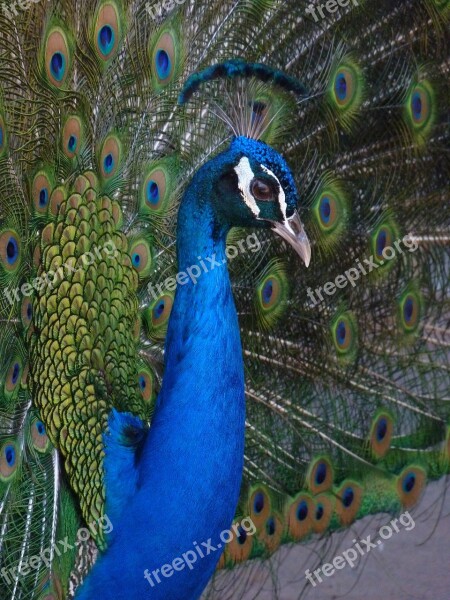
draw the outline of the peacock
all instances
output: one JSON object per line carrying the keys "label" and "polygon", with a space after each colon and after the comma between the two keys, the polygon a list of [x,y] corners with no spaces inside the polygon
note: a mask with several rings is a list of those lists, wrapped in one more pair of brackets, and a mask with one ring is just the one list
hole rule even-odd
{"label": "peacock", "polygon": [[[450,261],[448,0],[312,0],[34,0],[1,3],[0,19],[0,597],[13,600],[198,599],[213,577],[233,582],[232,598],[242,597],[252,582],[237,566],[263,564],[284,544],[314,542],[325,549],[331,534],[370,514],[398,515],[416,505],[428,482],[446,477],[450,468]],[[224,592],[210,586],[206,597],[225,600]]]}

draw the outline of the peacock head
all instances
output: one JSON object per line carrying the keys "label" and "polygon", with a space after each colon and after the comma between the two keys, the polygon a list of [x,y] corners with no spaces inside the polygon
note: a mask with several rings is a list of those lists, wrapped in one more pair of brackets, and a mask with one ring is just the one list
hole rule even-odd
{"label": "peacock head", "polygon": [[[311,257],[311,248],[296,209],[299,199],[293,175],[282,156],[261,140],[266,125],[261,116],[261,102],[251,97],[244,101],[242,87],[240,99],[233,107],[232,116],[219,107],[222,120],[231,127],[234,137],[229,149],[208,162],[204,167],[209,182],[213,182],[212,199],[215,214],[226,228],[237,226],[244,227],[271,228],[293,246],[308,267]],[[293,93],[303,98],[309,94],[303,83],[279,70],[259,63],[249,63],[241,59],[231,59],[192,74],[186,82],[179,96],[179,105],[185,105],[195,93],[206,83],[214,80],[229,81],[251,78]]]}
{"label": "peacock head", "polygon": [[214,206],[215,213],[221,222],[233,227],[271,228],[294,248],[308,267],[312,250],[296,209],[298,202],[298,193],[293,176],[286,162],[280,154],[263,142],[242,136],[234,139],[229,149],[211,161],[209,166],[215,173],[211,200]]}

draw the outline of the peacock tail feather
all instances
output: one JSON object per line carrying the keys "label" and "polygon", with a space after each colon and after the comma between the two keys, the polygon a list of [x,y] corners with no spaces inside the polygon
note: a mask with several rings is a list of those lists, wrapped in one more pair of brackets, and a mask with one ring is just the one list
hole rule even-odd
{"label": "peacock tail feather", "polygon": [[[427,482],[449,473],[450,203],[448,192],[448,2],[425,0],[351,2],[321,16],[320,3],[295,0],[190,0],[152,5],[144,0],[44,0],[0,8],[0,589],[2,599],[63,598],[72,595],[100,551],[106,549],[109,518],[117,508],[109,504],[105,484],[105,452],[111,411],[128,412],[149,428],[163,374],[163,347],[176,287],[176,225],[179,202],[188,182],[201,165],[225,147],[233,134],[255,135],[278,150],[291,165],[300,192],[300,213],[313,247],[311,267],[305,272],[286,245],[264,231],[232,230],[228,239],[228,259],[240,324],[246,373],[247,422],[244,477],[236,522],[250,516],[257,530],[253,537],[243,531],[227,545],[219,566],[226,570],[250,559],[270,557],[282,544],[322,538],[364,516],[386,511],[394,514],[417,503]],[[206,272],[201,256],[192,277]]]}

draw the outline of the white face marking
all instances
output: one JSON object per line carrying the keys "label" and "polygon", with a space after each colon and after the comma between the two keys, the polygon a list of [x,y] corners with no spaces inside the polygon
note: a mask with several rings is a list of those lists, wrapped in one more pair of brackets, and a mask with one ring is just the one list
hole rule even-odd
{"label": "white face marking", "polygon": [[270,170],[263,165],[261,165],[262,169],[268,174],[276,180],[279,185],[280,192],[279,193],[278,200],[281,212],[282,212],[284,222],[287,223],[287,205],[285,193],[281,184],[279,180],[275,174]]}
{"label": "white face marking", "polygon": [[244,201],[256,217],[259,217],[260,210],[250,190],[250,184],[254,178],[254,174],[251,168],[250,163],[247,157],[243,157],[234,169],[238,177],[238,186],[243,196]]}

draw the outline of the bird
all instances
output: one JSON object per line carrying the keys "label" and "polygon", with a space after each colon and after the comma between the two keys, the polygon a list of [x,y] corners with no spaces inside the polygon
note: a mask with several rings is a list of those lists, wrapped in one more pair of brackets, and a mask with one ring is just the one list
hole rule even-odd
{"label": "bird", "polygon": [[216,573],[233,576],[237,597],[251,584],[235,567],[269,560],[281,545],[315,540],[325,546],[330,535],[363,517],[386,512],[395,516],[417,504],[428,482],[445,478],[449,471],[450,214],[448,141],[448,3],[440,0],[338,0],[331,2],[288,0],[184,0],[151,3],[147,0],[36,0],[0,6],[0,589],[2,599],[198,599]]}

